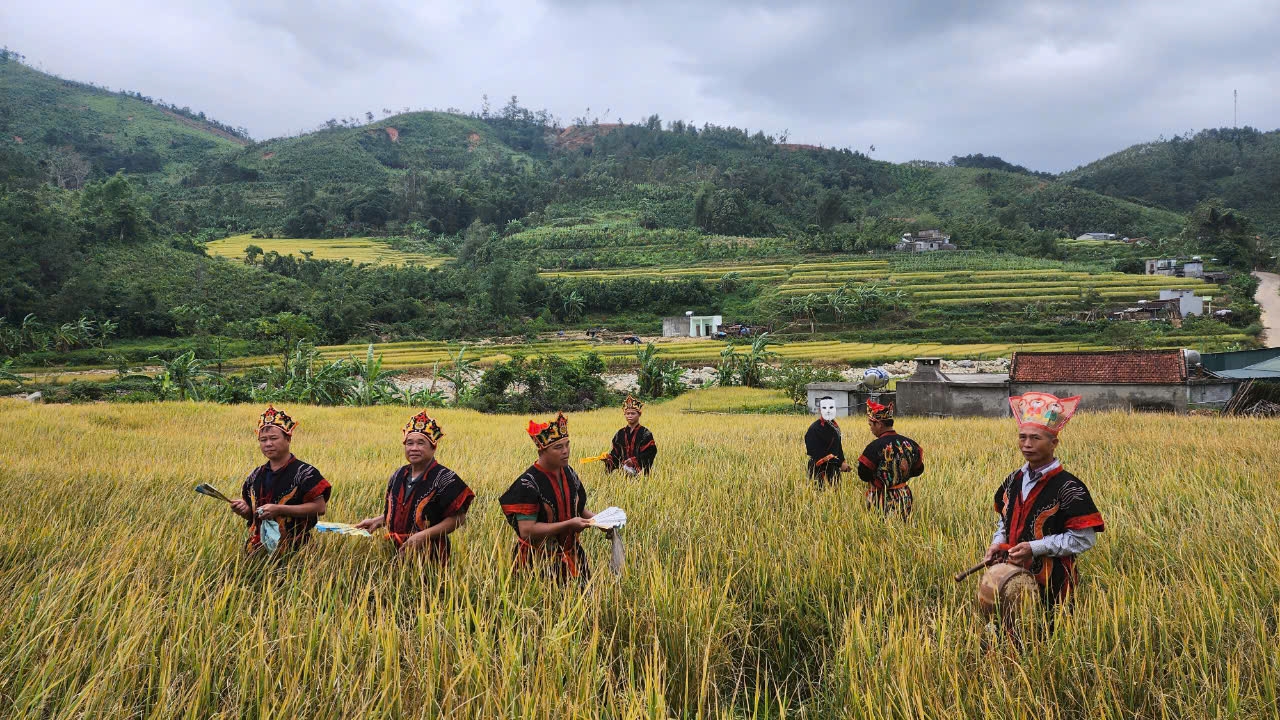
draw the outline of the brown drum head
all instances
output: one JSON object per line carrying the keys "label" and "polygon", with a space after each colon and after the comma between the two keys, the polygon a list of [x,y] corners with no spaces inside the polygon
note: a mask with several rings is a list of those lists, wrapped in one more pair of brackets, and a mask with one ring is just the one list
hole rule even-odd
{"label": "brown drum head", "polygon": [[990,614],[998,610],[1006,618],[1016,615],[1026,604],[1039,602],[1039,586],[1029,571],[1019,566],[1006,563],[1001,563],[992,566],[984,572],[978,590],[979,605],[984,614]]}

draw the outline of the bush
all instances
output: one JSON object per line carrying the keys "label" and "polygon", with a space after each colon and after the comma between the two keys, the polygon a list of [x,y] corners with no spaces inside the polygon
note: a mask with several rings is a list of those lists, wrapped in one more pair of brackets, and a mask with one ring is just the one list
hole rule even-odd
{"label": "bush", "polygon": [[831,368],[818,367],[793,361],[787,361],[770,373],[768,384],[770,387],[782,390],[795,405],[804,405],[807,401],[807,393],[806,386],[811,383],[820,382],[834,382],[842,379],[839,372]]}
{"label": "bush", "polygon": [[588,410],[615,403],[618,399],[607,387],[601,376],[605,369],[604,361],[596,353],[587,353],[573,360],[555,356],[544,356],[532,360],[522,357],[499,363],[487,371],[476,388],[473,396],[466,401],[466,406],[484,413],[550,413],[554,412]]}

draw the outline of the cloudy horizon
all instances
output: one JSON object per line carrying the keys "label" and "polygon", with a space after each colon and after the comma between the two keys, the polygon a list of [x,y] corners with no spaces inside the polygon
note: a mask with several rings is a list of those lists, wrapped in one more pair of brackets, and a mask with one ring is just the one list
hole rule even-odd
{"label": "cloudy horizon", "polygon": [[149,0],[123,0],[110,6],[59,1],[11,0],[0,9],[1,42],[47,72],[189,106],[262,139],[312,130],[326,120],[407,108],[478,110],[485,94],[495,110],[515,94],[525,108],[546,109],[566,124],[579,115],[637,123],[649,115],[759,130],[798,143],[850,148],[893,162],[983,153],[1038,170],[1062,172],[1140,142],[1233,123],[1232,90],[1240,91],[1239,124],[1267,130],[1280,126],[1280,48],[1270,40],[1280,28],[1280,4],[1270,0],[1229,0],[1211,5],[1183,0],[1126,2],[990,2],[977,9],[939,0],[909,0],[889,8],[880,4],[809,0],[780,7],[755,1],[698,3],[567,0],[482,0],[462,7],[442,2],[336,0],[314,8],[310,3],[189,0],[182,9]]}

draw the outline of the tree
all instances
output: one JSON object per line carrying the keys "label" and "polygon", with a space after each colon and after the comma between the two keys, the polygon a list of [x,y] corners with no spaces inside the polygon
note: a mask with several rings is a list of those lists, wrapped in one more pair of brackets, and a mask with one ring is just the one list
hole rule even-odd
{"label": "tree", "polygon": [[121,172],[102,182],[91,183],[84,188],[80,203],[81,217],[87,235],[93,240],[101,242],[141,242],[151,238],[153,223],[145,207],[145,199],[138,195],[129,179]]}
{"label": "tree", "polygon": [[655,343],[649,343],[637,353],[639,367],[637,375],[638,390],[641,396],[647,398],[659,398],[678,395],[683,388],[681,381],[684,369],[674,360],[661,358]]}
{"label": "tree", "polygon": [[201,399],[200,388],[200,381],[212,375],[207,368],[209,363],[196,357],[195,350],[190,350],[168,361],[155,357],[150,358],[150,362],[159,362],[164,370],[155,378],[154,385],[156,394],[162,401],[177,393],[179,399]]}
{"label": "tree", "polygon": [[766,332],[754,338],[750,350],[738,361],[738,371],[740,384],[746,387],[764,387],[765,373],[769,361],[776,357],[776,353],[767,348],[774,341],[768,337],[770,333]]}
{"label": "tree", "polygon": [[79,189],[91,172],[91,165],[69,145],[54,148],[46,158],[45,162],[50,180],[61,189]]}
{"label": "tree", "polygon": [[368,344],[365,360],[361,361],[353,357],[348,361],[352,371],[352,376],[356,382],[354,389],[348,395],[348,403],[357,406],[372,406],[395,396],[397,389],[391,378],[402,373],[397,370],[382,370],[383,360],[381,354],[375,357],[373,344]]}
{"label": "tree", "polygon": [[823,297],[816,293],[811,293],[793,297],[790,302],[790,307],[793,314],[804,318],[809,323],[811,335],[816,333],[816,316],[818,311],[822,306],[824,301]]}
{"label": "tree", "polygon": [[566,320],[571,322],[580,318],[584,312],[585,302],[581,294],[576,289],[571,291],[565,299],[563,304],[564,316]]}
{"label": "tree", "polygon": [[277,352],[281,352],[283,372],[288,375],[290,364],[290,355],[297,347],[299,342],[314,340],[319,334],[319,330],[308,316],[285,311],[270,317],[258,319],[257,330],[258,335],[269,341]]}
{"label": "tree", "polygon": [[264,253],[263,249],[259,246],[251,244],[244,249],[245,256],[243,262],[247,265],[255,265]]}
{"label": "tree", "polygon": [[817,219],[819,227],[824,231],[828,231],[835,225],[844,220],[844,204],[842,195],[837,189],[832,189],[824,193],[819,201],[817,209]]}
{"label": "tree", "polygon": [[1256,237],[1252,221],[1246,216],[1233,208],[1225,207],[1221,200],[1211,199],[1199,204],[1187,217],[1182,235],[1184,240],[1200,248],[1202,252],[1210,254],[1226,265],[1242,269],[1253,269],[1263,258],[1263,249]]}

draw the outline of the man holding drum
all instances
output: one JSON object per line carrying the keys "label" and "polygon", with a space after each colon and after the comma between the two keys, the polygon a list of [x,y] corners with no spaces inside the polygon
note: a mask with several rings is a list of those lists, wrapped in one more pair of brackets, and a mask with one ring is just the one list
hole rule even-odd
{"label": "man holding drum", "polygon": [[1009,399],[1018,428],[1018,444],[1026,463],[1007,477],[995,493],[994,508],[1000,519],[985,558],[988,563],[1006,562],[1028,569],[1038,584],[1047,609],[1067,599],[1076,581],[1075,558],[1095,545],[1096,534],[1104,529],[1103,519],[1084,483],[1065,469],[1055,455],[1060,433],[1079,406],[1080,396],[1061,399],[1047,393],[1030,392]]}

